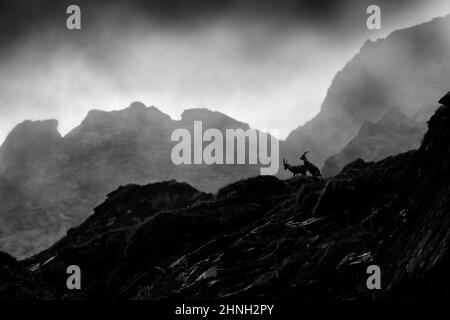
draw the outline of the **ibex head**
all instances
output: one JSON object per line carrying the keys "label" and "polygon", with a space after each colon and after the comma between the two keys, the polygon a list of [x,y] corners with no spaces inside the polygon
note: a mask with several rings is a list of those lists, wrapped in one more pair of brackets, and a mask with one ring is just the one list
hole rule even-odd
{"label": "ibex head", "polygon": [[299,158],[304,161],[308,161],[306,157],[306,154],[310,152],[311,151],[307,151]]}
{"label": "ibex head", "polygon": [[283,159],[284,170],[287,170],[289,166],[286,160],[287,159]]}

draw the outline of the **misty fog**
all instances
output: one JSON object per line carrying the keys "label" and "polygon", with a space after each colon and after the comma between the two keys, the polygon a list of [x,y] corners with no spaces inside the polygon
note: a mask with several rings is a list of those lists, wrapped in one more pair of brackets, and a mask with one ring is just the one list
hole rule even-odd
{"label": "misty fog", "polygon": [[[3,49],[0,62],[0,141],[18,123],[26,119],[58,119],[61,133],[65,134],[81,122],[90,109],[114,110],[123,108],[136,100],[156,107],[176,119],[187,108],[205,107],[225,113],[258,129],[278,129],[283,139],[292,130],[312,118],[319,110],[333,77],[359,49],[366,38],[384,37],[396,28],[409,26],[449,12],[449,5],[442,1],[431,1],[426,4],[415,1],[403,1],[383,11],[383,30],[371,33],[365,27],[366,16],[363,5],[349,4],[338,9],[323,4],[322,8],[309,8],[311,15],[301,13],[284,19],[281,10],[271,17],[270,10],[255,11],[238,1],[238,5],[229,7],[214,15],[205,15],[189,23],[179,22],[172,24],[164,22],[165,16],[155,16],[125,3],[116,3],[110,8],[95,7],[95,15],[90,12],[90,7],[81,5],[83,30],[70,32],[65,27],[65,11],[45,15],[43,22],[29,28]],[[339,16],[339,21],[351,21],[341,26],[332,16]]]}

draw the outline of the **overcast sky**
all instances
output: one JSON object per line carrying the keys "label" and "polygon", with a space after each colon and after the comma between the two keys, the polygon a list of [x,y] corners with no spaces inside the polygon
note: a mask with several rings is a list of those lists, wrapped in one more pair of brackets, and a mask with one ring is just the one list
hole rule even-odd
{"label": "overcast sky", "polygon": [[[136,101],[155,106],[177,120],[184,109],[202,107],[223,112],[258,129],[278,129],[284,139],[289,132],[313,117],[319,110],[333,77],[360,48],[366,39],[384,37],[395,29],[407,27],[450,13],[450,0],[403,0],[389,1],[344,0],[340,1],[310,0],[187,0],[109,1],[107,5],[100,1],[30,0],[1,0],[0,6],[0,143],[16,124],[26,119],[58,119],[60,132],[64,134],[80,123],[90,109],[114,110],[121,109]],[[371,4],[379,4],[382,10],[382,31],[369,31],[366,27],[366,7]],[[82,31],[68,31],[66,27],[66,7],[71,4],[78,4],[82,11]]]}

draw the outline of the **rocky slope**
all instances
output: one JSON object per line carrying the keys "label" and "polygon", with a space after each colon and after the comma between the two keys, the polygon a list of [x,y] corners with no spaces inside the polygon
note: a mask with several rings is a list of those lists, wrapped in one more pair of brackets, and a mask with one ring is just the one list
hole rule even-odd
{"label": "rocky slope", "polygon": [[[450,104],[439,108],[429,122],[428,130],[419,149],[371,163],[358,160],[347,166],[337,176],[327,179],[299,177],[283,181],[273,177],[258,177],[240,181],[227,186],[214,195],[200,192],[186,184],[173,181],[151,184],[146,186],[128,185],[113,192],[80,227],[70,230],[66,236],[49,249],[21,263],[4,253],[0,257],[0,299],[23,297],[62,299],[91,298],[148,299],[268,297],[302,300],[348,300],[449,298],[449,268],[450,205]],[[83,277],[83,290],[70,292],[65,286],[67,265],[80,265]],[[366,288],[366,267],[372,264],[378,265],[382,272],[382,290],[371,291]]]}

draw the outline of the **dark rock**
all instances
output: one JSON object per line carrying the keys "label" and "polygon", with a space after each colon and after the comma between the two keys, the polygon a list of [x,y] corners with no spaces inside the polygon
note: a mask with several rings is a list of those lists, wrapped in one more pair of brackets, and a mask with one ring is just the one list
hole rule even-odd
{"label": "dark rock", "polygon": [[439,102],[440,104],[446,106],[450,106],[450,92],[448,92],[445,96],[440,99]]}
{"label": "dark rock", "polygon": [[278,197],[283,194],[287,193],[288,190],[286,184],[275,177],[271,176],[260,176],[248,179],[231,184],[219,190],[217,194],[217,199],[226,201],[235,204],[241,204],[253,202],[262,204],[268,202],[272,198]]}
{"label": "dark rock", "polygon": [[347,210],[349,210],[349,205],[357,201],[357,187],[353,183],[353,182],[346,179],[330,179],[327,183],[321,194],[316,206],[314,210],[314,216],[322,216],[343,214]]}
{"label": "dark rock", "polygon": [[12,265],[14,266],[18,266],[18,263],[16,259],[10,255],[6,253],[2,252],[0,252],[0,266],[8,266]]}

